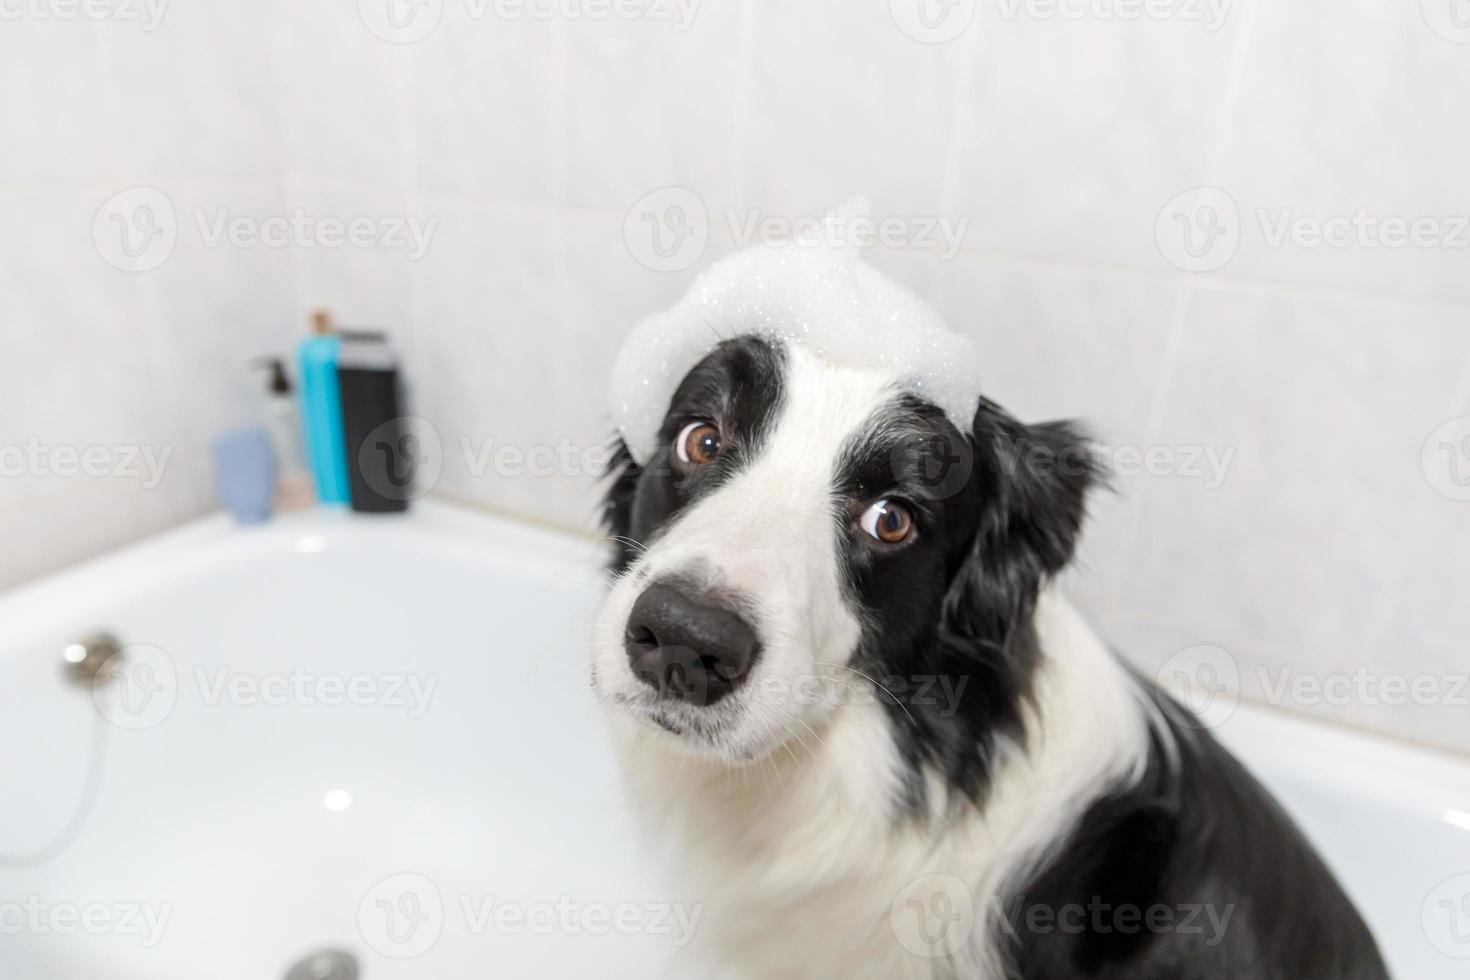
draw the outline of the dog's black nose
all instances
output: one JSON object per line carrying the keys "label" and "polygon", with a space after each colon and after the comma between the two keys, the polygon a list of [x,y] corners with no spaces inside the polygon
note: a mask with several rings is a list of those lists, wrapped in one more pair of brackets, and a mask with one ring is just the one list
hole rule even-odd
{"label": "dog's black nose", "polygon": [[692,594],[676,584],[653,584],[639,597],[629,615],[625,645],[634,675],[666,696],[701,706],[715,703],[743,682],[760,648],[755,630],[742,616],[704,595]]}

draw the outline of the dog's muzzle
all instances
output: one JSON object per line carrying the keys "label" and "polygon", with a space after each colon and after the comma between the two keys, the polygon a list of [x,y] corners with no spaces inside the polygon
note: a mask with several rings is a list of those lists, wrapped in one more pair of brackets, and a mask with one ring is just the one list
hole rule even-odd
{"label": "dog's muzzle", "polygon": [[671,581],[651,584],[635,602],[627,620],[625,646],[633,674],[665,697],[698,706],[713,705],[743,683],[760,652],[758,634],[746,619],[710,593],[695,591],[685,584]]}

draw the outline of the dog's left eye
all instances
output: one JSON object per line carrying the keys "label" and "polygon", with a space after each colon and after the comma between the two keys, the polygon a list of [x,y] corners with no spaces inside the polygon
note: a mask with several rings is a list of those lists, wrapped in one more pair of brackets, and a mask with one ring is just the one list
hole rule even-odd
{"label": "dog's left eye", "polygon": [[901,503],[883,498],[871,505],[860,517],[859,525],[863,531],[875,539],[886,544],[898,544],[908,539],[914,532],[914,520],[911,511]]}
{"label": "dog's left eye", "polygon": [[719,429],[708,421],[695,421],[684,426],[675,440],[675,450],[680,461],[687,464],[702,465],[710,463],[718,456],[721,445]]}

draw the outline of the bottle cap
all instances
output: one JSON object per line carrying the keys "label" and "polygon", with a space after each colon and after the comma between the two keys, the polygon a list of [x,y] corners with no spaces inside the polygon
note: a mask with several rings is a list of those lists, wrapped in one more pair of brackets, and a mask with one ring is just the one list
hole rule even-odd
{"label": "bottle cap", "polygon": [[289,395],[292,389],[286,374],[283,360],[277,357],[268,356],[259,358],[251,362],[253,366],[269,370],[268,389],[272,394],[281,395]]}

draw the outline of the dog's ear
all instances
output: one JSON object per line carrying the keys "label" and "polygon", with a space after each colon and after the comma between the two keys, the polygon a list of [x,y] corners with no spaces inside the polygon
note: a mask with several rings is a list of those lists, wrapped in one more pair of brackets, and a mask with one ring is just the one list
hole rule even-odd
{"label": "dog's ear", "polygon": [[612,564],[615,571],[622,572],[631,564],[636,555],[632,537],[632,513],[638,483],[643,470],[634,460],[624,440],[617,436],[610,447],[611,451],[603,477],[608,480],[601,507],[601,523],[613,541],[614,551]]}
{"label": "dog's ear", "polygon": [[945,601],[945,623],[952,634],[1005,645],[1017,625],[1028,622],[1041,584],[1071,561],[1083,523],[1088,492],[1102,474],[1084,432],[1066,421],[1026,426],[986,399],[981,399],[972,427],[974,498],[979,511],[974,540],[953,574]]}

